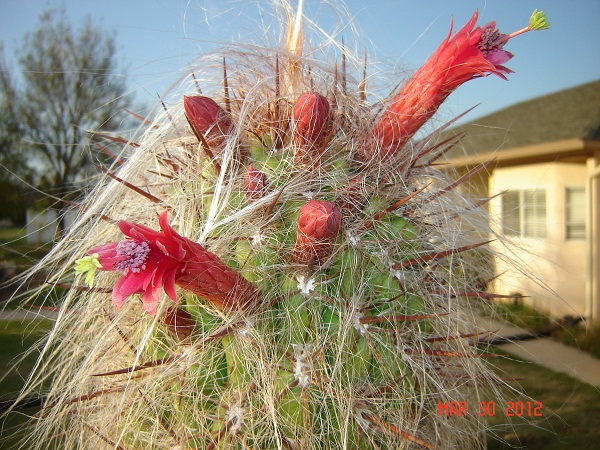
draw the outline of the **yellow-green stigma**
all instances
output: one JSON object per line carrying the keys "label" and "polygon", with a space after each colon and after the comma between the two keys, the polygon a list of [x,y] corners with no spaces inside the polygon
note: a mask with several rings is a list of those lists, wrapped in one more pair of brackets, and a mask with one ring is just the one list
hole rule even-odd
{"label": "yellow-green stigma", "polygon": [[96,270],[103,267],[102,266],[99,261],[99,256],[96,252],[94,254],[86,256],[75,261],[75,270],[77,274],[85,274],[85,283],[91,288],[93,287]]}

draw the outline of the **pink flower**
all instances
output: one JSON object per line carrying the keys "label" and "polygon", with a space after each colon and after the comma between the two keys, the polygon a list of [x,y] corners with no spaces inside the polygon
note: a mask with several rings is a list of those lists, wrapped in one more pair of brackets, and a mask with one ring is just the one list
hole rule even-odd
{"label": "pink flower", "polygon": [[452,26],[447,37],[429,59],[408,82],[387,108],[375,126],[375,145],[367,156],[384,159],[392,155],[410,140],[416,132],[437,110],[450,93],[462,84],[471,79],[492,74],[505,79],[510,70],[502,65],[514,56],[502,47],[512,37],[524,31],[509,35],[499,33],[495,26],[495,21],[481,27],[475,27],[479,13],[475,12],[471,18],[462,29],[452,36]]}
{"label": "pink flower", "polygon": [[315,92],[309,92],[299,96],[293,108],[293,121],[294,125],[293,140],[295,147],[295,158],[297,162],[302,162],[309,163],[320,157],[327,142],[331,121],[329,101],[323,96]]}
{"label": "pink flower", "polygon": [[293,259],[300,264],[307,264],[313,261],[320,265],[330,254],[333,248],[335,238],[341,229],[342,219],[342,214],[335,204],[327,201],[311,200],[300,208],[298,218],[297,231],[297,235],[292,254]]}
{"label": "pink flower", "polygon": [[96,255],[101,266],[98,270],[113,271],[121,271],[122,275],[113,288],[112,298],[115,308],[119,309],[130,295],[143,292],[143,306],[149,314],[154,315],[163,289],[172,300],[177,301],[176,285],[203,297],[221,309],[234,310],[247,307],[258,299],[258,289],[238,273],[224,264],[219,258],[199,244],[180,235],[169,225],[166,211],[159,215],[159,223],[162,231],[156,231],[145,226],[124,221],[119,221],[119,227],[128,239],[100,246],[87,251],[89,255]]}
{"label": "pink flower", "polygon": [[212,145],[218,145],[231,129],[232,123],[231,119],[228,113],[219,106],[213,99],[203,96],[184,96],[184,108],[186,117],[194,133],[200,140],[204,139],[207,144]]}

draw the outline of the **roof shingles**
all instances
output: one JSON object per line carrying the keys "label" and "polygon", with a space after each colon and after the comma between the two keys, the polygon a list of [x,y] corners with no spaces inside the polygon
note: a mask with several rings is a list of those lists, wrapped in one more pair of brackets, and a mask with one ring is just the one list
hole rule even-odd
{"label": "roof shingles", "polygon": [[450,158],[467,154],[483,153],[512,148],[576,138],[583,140],[600,140],[600,80],[592,82],[520,103],[514,105],[466,124],[455,127],[449,133],[467,132],[460,144],[449,153]]}

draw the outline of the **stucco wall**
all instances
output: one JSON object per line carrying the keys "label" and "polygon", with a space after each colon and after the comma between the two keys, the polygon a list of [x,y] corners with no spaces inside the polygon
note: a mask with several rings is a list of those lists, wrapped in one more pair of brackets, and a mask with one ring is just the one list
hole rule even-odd
{"label": "stucco wall", "polygon": [[[546,221],[547,231],[546,238],[508,237],[504,236],[505,243],[495,242],[495,248],[503,255],[496,260],[496,273],[502,274],[493,287],[496,292],[507,294],[519,293],[527,297],[523,300],[536,308],[558,317],[566,315],[583,315],[585,311],[585,273],[586,265],[585,240],[567,240],[566,235],[565,204],[565,192],[567,187],[586,187],[586,167],[582,164],[556,163],[544,163],[517,167],[497,168],[490,179],[490,196],[507,190],[546,189]],[[502,199],[498,196],[490,203],[490,213],[496,229],[502,235],[501,225]]]}

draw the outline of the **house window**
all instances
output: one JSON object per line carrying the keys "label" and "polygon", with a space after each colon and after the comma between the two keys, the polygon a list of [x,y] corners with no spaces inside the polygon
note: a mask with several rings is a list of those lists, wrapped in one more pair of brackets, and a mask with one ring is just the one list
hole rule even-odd
{"label": "house window", "polygon": [[504,235],[511,236],[519,236],[521,233],[521,212],[519,195],[519,191],[511,191],[513,190],[504,192],[502,198],[502,228]]}
{"label": "house window", "polygon": [[502,197],[502,229],[504,234],[508,236],[520,236],[538,238],[546,238],[546,191],[542,189],[528,189],[526,190],[510,190],[504,193]]}
{"label": "house window", "polygon": [[586,228],[585,224],[586,220],[586,206],[585,187],[567,187],[565,193],[565,209],[566,231],[566,240],[583,240],[586,236]]}

